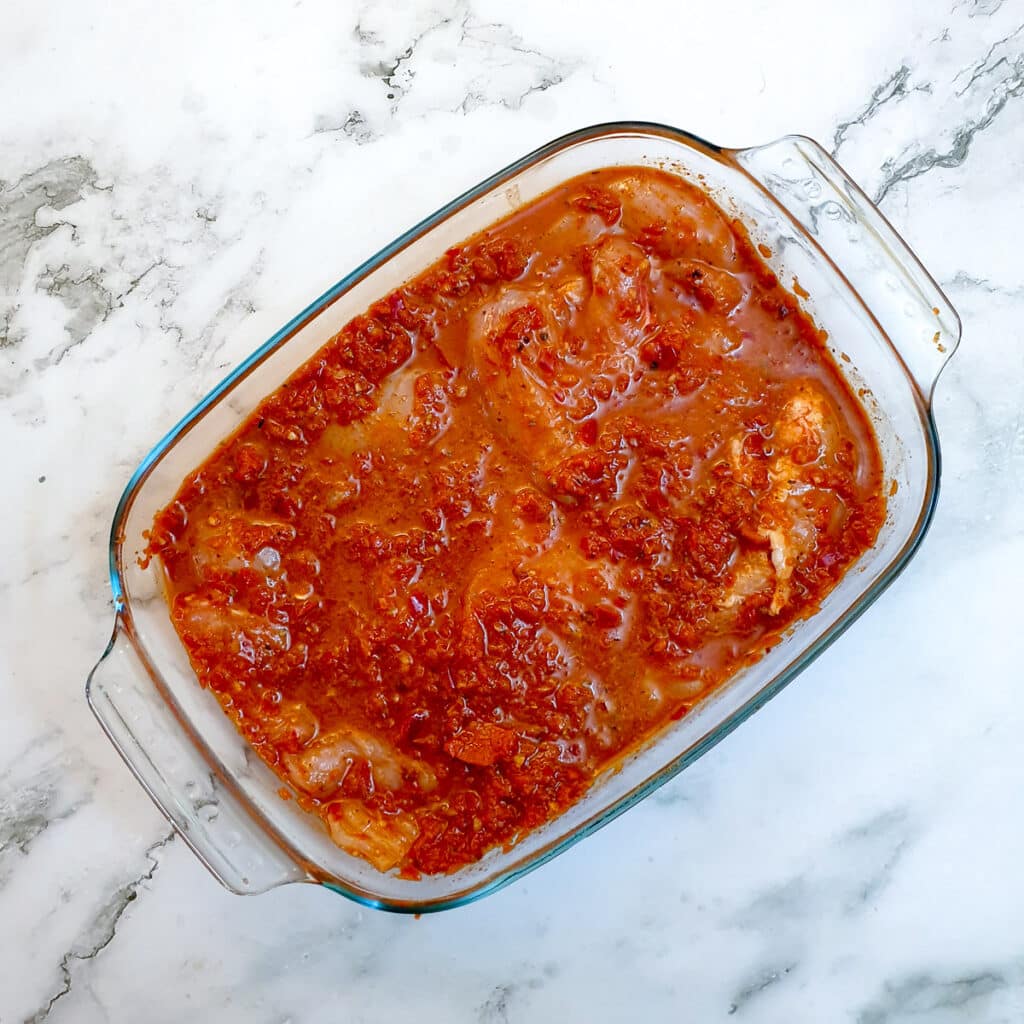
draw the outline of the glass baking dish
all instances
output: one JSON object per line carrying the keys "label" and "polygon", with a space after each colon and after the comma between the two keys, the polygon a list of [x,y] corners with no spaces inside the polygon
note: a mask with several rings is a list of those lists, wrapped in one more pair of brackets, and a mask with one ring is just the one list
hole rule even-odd
{"label": "glass baking dish", "polygon": [[[224,886],[237,893],[261,892],[288,882],[316,882],[369,906],[409,913],[447,909],[491,893],[557,855],[649,794],[697,758],[779,691],[860,615],[903,568],[920,543],[932,515],[939,483],[939,448],[929,406],[936,378],[960,339],[959,317],[927,271],[845,172],[812,140],[794,135],[753,149],[723,149],[669,126],[631,122],[593,126],[562,137],[507,167],[412,228],[331,288],[255,351],[158,442],[132,476],[114,514],[109,556],[116,615],[112,639],[88,680],[87,696],[95,715],[137,778],[193,851]],[[280,795],[281,782],[251,750],[210,693],[200,689],[170,620],[155,566],[143,571],[138,562],[154,513],[171,499],[183,478],[265,397],[355,315],[435,261],[444,251],[557,184],[589,169],[632,164],[658,165],[702,186],[772,254],[767,260],[786,286],[797,280],[806,309],[827,335],[838,366],[862,399],[877,433],[891,490],[886,521],[875,546],[854,565],[813,616],[794,625],[775,648],[597,782],[582,801],[514,846],[449,875],[410,880],[379,872],[333,845],[320,821]]]}

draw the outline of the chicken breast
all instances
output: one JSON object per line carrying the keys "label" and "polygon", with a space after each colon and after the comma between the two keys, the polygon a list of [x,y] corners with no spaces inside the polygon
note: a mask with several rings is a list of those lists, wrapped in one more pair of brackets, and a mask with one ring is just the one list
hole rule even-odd
{"label": "chicken breast", "polygon": [[[811,469],[829,454],[836,440],[835,416],[824,393],[811,381],[801,381],[795,385],[771,426],[771,456],[764,458],[768,487],[759,504],[761,514],[757,532],[768,543],[773,576],[770,612],[777,615],[790,600],[792,575],[798,564],[815,546],[822,509],[837,500],[813,482]],[[736,478],[750,485],[754,480],[758,458],[748,453],[741,437],[734,437],[728,445],[729,460]],[[762,570],[738,578],[733,590],[739,601],[750,593],[749,587],[758,580],[768,585]]]}

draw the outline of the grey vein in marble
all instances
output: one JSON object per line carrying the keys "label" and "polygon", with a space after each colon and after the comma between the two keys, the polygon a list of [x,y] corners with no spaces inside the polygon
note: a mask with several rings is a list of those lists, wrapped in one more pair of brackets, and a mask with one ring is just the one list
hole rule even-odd
{"label": "grey vein in marble", "polygon": [[875,204],[882,203],[896,186],[928,173],[936,168],[957,168],[965,162],[975,138],[993,124],[1011,100],[1020,97],[1024,91],[1024,23],[1012,32],[994,43],[981,61],[957,74],[955,81],[966,75],[967,81],[956,89],[956,97],[969,99],[979,92],[984,94],[980,112],[964,111],[952,130],[943,133],[950,137],[941,147],[932,146],[922,152],[921,147],[913,144],[897,156],[886,160],[882,166],[882,179],[873,196]]}
{"label": "grey vein in marble", "polygon": [[176,834],[171,830],[145,850],[145,856],[150,865],[140,874],[116,889],[104,903],[89,924],[85,932],[63,956],[58,966],[60,983],[42,1006],[28,1018],[26,1024],[43,1024],[56,1004],[71,994],[74,981],[73,970],[76,964],[85,963],[94,959],[112,943],[117,933],[118,924],[128,909],[137,899],[145,883],[152,880],[160,865],[158,853],[174,840]]}
{"label": "grey vein in marble", "polygon": [[794,961],[781,966],[764,969],[754,980],[744,984],[735,994],[728,1010],[728,1015],[735,1015],[767,990],[785,980],[798,966],[798,962]]}
{"label": "grey vein in marble", "polygon": [[[391,59],[364,62],[360,66],[360,73],[367,78],[379,79],[388,90],[386,98],[397,103],[411,84],[414,74],[407,66],[420,42],[430,33],[451,23],[452,18],[448,17],[419,33],[403,51]],[[366,33],[357,22],[353,35],[364,45],[379,44],[379,39],[371,33]]]}
{"label": "grey vein in marble", "polygon": [[510,1003],[514,997],[518,986],[510,983],[497,985],[479,1009],[477,1017],[478,1024],[509,1024],[510,1019],[509,1015]]}
{"label": "grey vein in marble", "polygon": [[53,160],[25,174],[10,185],[0,181],[0,349],[16,344],[22,336],[11,327],[17,309],[16,294],[21,279],[26,258],[33,245],[58,229],[59,222],[43,225],[38,222],[38,214],[42,209],[62,210],[80,200],[87,189],[96,186],[99,176],[89,161],[81,156],[71,156]]}
{"label": "grey vein in marble", "polygon": [[943,287],[951,291],[975,291],[990,295],[995,295],[1010,298],[1019,298],[1024,297],[1024,285],[1013,286],[1006,286],[998,284],[984,277],[978,277],[961,270],[947,281],[943,281]]}
{"label": "grey vein in marble", "polygon": [[[393,41],[396,23],[392,18],[371,25],[371,19],[383,15],[380,6],[365,7],[351,32],[358,49],[360,74],[367,80],[380,83],[383,104],[373,110],[355,105],[339,115],[319,114],[314,123],[314,133],[338,133],[362,146],[380,137],[414,98],[416,117],[443,109],[462,114],[490,105],[516,111],[534,94],[545,92],[563,81],[581,66],[580,60],[555,58],[528,44],[521,34],[507,24],[479,19],[465,0],[450,0],[442,8],[430,11],[417,29]],[[418,76],[427,66],[442,71],[452,93],[445,99],[419,95],[416,86]]]}
{"label": "grey vein in marble", "polygon": [[98,272],[93,269],[77,276],[71,274],[69,265],[65,264],[58,268],[48,268],[38,280],[38,284],[48,295],[59,298],[71,314],[65,325],[65,330],[69,337],[68,343],[58,349],[47,359],[36,364],[41,366],[58,365],[70,351],[86,339],[96,325],[103,322],[115,307],[114,298],[108,289],[103,285]]}
{"label": "grey vein in marble", "polygon": [[912,72],[911,68],[906,64],[902,64],[898,69],[874,89],[870,98],[862,110],[855,116],[839,123],[833,135],[831,155],[836,158],[851,129],[857,126],[863,126],[875,116],[882,107],[891,102],[896,102],[914,92],[931,92],[931,84],[925,83],[908,87]]}
{"label": "grey vein in marble", "polygon": [[54,825],[71,817],[92,800],[92,789],[96,782],[95,772],[80,756],[67,753],[67,739],[58,728],[39,737],[26,748],[18,753],[0,774],[0,885],[8,880],[13,872],[15,855],[27,856],[36,840]]}
{"label": "grey vein in marble", "polygon": [[[1002,7],[1006,0],[966,0],[966,5],[968,9],[967,14],[968,18],[983,17],[988,17],[997,13]],[[953,7],[954,12],[965,6],[965,0],[958,0]]]}
{"label": "grey vein in marble", "polygon": [[0,287],[6,291],[15,287],[20,279],[26,256],[32,245],[58,228],[58,223],[43,226],[37,223],[37,215],[44,207],[59,211],[80,200],[86,188],[96,186],[98,175],[90,162],[82,156],[69,156],[53,160],[25,174],[12,184],[0,183]]}
{"label": "grey vein in marble", "polygon": [[881,812],[862,824],[849,829],[820,851],[809,865],[789,878],[762,891],[734,920],[738,926],[769,930],[776,929],[782,922],[803,920],[827,911],[850,915],[860,914],[872,904],[889,884],[900,862],[918,835],[917,825],[904,808]]}
{"label": "grey vein in marble", "polygon": [[477,1008],[475,1018],[476,1024],[511,1024],[512,1019],[520,1019],[521,1015],[517,1010],[525,1001],[521,996],[539,990],[558,973],[554,964],[544,964],[540,971],[536,971],[536,965],[521,965],[519,970],[513,974],[515,980],[508,980],[495,985],[484,1002]]}
{"label": "grey vein in marble", "polygon": [[329,134],[338,132],[351,139],[357,144],[361,145],[374,141],[378,136],[369,126],[363,113],[357,109],[352,109],[345,116],[343,120],[338,121],[325,115],[317,115],[314,126],[314,134]]}
{"label": "grey vein in marble", "polygon": [[846,850],[854,851],[856,855],[861,855],[861,850],[871,861],[871,870],[866,873],[860,886],[851,890],[845,910],[852,913],[864,906],[872,904],[890,882],[897,867],[919,834],[919,830],[905,807],[883,812],[862,825],[851,828],[836,844]]}
{"label": "grey vein in marble", "polygon": [[983,1011],[983,1007],[974,1004],[983,1003],[990,996],[1006,987],[1007,981],[1003,975],[988,971],[983,971],[978,974],[942,979],[927,973],[915,974],[897,981],[886,982],[880,995],[857,1015],[857,1024],[889,1024],[910,1019],[926,1020],[938,1011],[963,1009],[971,1013],[973,1019],[980,1020],[977,1014]]}

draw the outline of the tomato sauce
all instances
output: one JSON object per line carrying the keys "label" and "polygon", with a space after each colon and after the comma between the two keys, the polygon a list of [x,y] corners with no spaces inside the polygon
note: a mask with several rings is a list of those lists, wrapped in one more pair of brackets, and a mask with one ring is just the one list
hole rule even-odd
{"label": "tomato sauce", "polygon": [[567,181],[457,248],[344,327],[196,470],[154,522],[147,554],[162,564],[171,616],[201,684],[211,690],[246,738],[345,850],[407,876],[456,870],[548,821],[581,797],[596,778],[769,648],[792,622],[811,613],[857,557],[873,544],[885,514],[881,460],[871,427],[809,318],[764,263],[743,229],[697,188],[660,169],[615,167]]}

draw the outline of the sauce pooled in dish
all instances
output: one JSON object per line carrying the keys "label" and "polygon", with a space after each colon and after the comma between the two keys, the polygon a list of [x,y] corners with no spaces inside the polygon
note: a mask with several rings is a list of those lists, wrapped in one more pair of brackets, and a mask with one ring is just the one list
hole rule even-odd
{"label": "sauce pooled in dish", "polygon": [[211,690],[246,738],[348,852],[408,876],[456,870],[555,817],[583,795],[596,778],[769,648],[792,621],[809,614],[876,537],[885,514],[880,453],[869,423],[811,322],[753,249],[744,230],[696,187],[658,169],[615,167],[566,182],[459,247],[351,322],[273,394],[193,473],[154,523],[148,550],[163,566],[172,619],[201,684]]}

